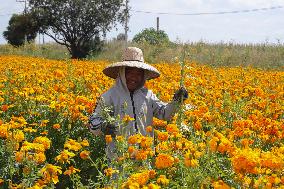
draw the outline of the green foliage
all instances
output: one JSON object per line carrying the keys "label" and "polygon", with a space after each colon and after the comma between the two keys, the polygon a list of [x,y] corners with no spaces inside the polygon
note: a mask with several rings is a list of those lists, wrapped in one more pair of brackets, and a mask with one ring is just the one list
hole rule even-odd
{"label": "green foliage", "polygon": [[147,28],[149,29],[145,29],[141,32],[135,35],[133,39],[133,42],[139,43],[143,43],[145,42],[150,44],[153,45],[168,44],[170,41],[167,34],[166,35],[165,31],[161,30],[158,31],[153,28]]}
{"label": "green foliage", "polygon": [[[29,0],[30,11],[36,17],[38,22],[42,24],[42,29],[44,33],[54,39],[59,44],[66,46],[73,58],[85,58],[92,49],[93,44],[92,40],[100,37],[104,33],[110,30],[117,21],[122,21],[122,14],[123,0],[112,0],[108,1],[100,0],[64,0],[60,1],[54,0],[44,0],[40,1],[34,0]],[[95,49],[98,47],[95,44]]]}
{"label": "green foliage", "polygon": [[37,23],[35,21],[31,14],[14,14],[11,18],[9,22],[9,24],[7,28],[7,31],[4,31],[3,34],[4,38],[8,41],[8,43],[14,46],[20,46],[24,44],[26,39],[28,43],[35,39],[38,31],[39,31],[39,27]]}

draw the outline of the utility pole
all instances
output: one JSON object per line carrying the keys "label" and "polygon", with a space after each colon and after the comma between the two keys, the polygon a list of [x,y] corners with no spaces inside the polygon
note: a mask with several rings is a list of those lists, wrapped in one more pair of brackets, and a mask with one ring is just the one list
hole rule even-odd
{"label": "utility pole", "polygon": [[125,49],[127,47],[128,39],[128,24],[129,10],[129,5],[128,7],[129,0],[126,0],[125,5],[126,6],[125,9]]}
{"label": "utility pole", "polygon": [[157,32],[159,32],[159,17],[157,17]]}
{"label": "utility pole", "polygon": [[[25,6],[24,10],[24,14],[26,17],[27,11],[27,0],[16,0],[16,2],[18,2],[23,3],[24,1]],[[25,45],[27,41],[27,36],[25,33]]]}

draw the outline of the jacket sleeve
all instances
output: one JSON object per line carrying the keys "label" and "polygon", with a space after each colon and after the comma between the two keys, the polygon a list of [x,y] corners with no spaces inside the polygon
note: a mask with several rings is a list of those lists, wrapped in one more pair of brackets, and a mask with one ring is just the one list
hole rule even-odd
{"label": "jacket sleeve", "polygon": [[102,114],[103,114],[102,109],[103,106],[110,106],[110,101],[108,97],[107,99],[107,95],[103,94],[97,101],[96,106],[93,112],[89,117],[89,128],[90,130],[95,136],[103,134],[102,133],[102,128],[105,123],[105,122],[104,118]]}
{"label": "jacket sleeve", "polygon": [[159,100],[156,95],[152,92],[151,93],[151,99],[153,111],[154,118],[155,116],[156,118],[168,121],[170,121],[176,112],[177,111],[177,107],[178,103],[174,101],[173,101],[169,103],[165,103]]}

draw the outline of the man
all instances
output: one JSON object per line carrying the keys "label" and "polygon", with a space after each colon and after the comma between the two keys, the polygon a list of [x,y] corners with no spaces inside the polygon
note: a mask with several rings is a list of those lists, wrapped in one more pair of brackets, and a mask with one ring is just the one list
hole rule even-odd
{"label": "man", "polygon": [[[186,99],[188,95],[187,91],[183,88],[179,89],[175,94],[172,102],[168,103],[165,103],[159,100],[153,92],[144,87],[145,81],[159,77],[160,75],[159,71],[152,66],[145,63],[144,62],[143,54],[141,49],[134,47],[128,47],[123,54],[123,61],[121,62],[115,63],[107,67],[103,71],[104,74],[116,80],[114,86],[104,93],[98,101],[97,105],[94,112],[90,117],[89,122],[91,132],[96,135],[101,135],[101,134],[114,136],[119,135],[126,137],[139,133],[146,136],[146,127],[152,125],[153,117],[170,121],[177,109],[177,105],[181,102],[181,99]],[[128,115],[135,120],[129,122],[127,126],[122,126],[110,120],[112,116],[117,117],[118,115],[120,119]],[[151,136],[155,135],[152,131]]]}

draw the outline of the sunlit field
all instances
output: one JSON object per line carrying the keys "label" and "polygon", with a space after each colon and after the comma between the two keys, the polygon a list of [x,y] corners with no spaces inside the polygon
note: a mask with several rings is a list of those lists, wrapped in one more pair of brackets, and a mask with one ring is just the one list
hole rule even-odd
{"label": "sunlit field", "polygon": [[[136,135],[125,138],[118,136],[114,139],[108,136],[94,137],[87,128],[88,117],[93,111],[97,97],[112,86],[115,81],[103,75],[102,70],[110,62],[102,61],[52,60],[8,55],[0,58],[0,188],[141,188],[145,189],[172,188],[284,188],[284,71],[266,71],[249,67],[211,68],[189,60],[185,62],[185,76],[184,84],[189,93],[189,97],[171,122],[155,119],[153,124],[147,127],[149,133],[155,128],[155,137]],[[180,86],[180,64],[178,62],[170,64],[160,63],[154,65],[161,73],[161,77],[147,82],[146,86],[165,102],[171,101],[174,92]],[[118,148],[118,158],[110,164],[105,160],[104,149],[111,140],[116,140]],[[133,120],[129,117],[123,117],[121,126]]]}

